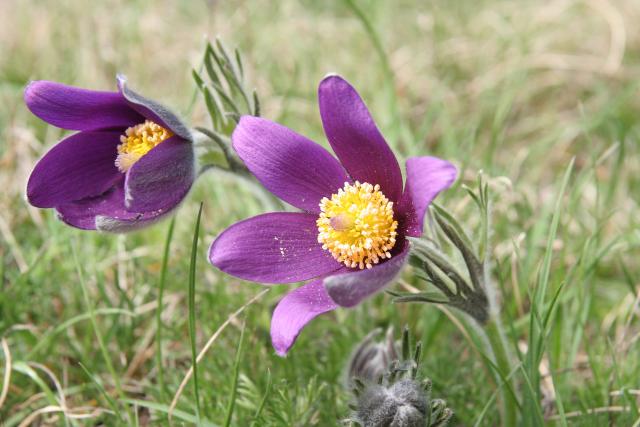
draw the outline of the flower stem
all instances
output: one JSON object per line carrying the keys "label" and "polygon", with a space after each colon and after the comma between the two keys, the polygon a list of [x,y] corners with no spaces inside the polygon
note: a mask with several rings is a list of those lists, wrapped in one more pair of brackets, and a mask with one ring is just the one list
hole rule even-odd
{"label": "flower stem", "polygon": [[203,127],[197,127],[194,129],[204,135],[216,144],[220,148],[224,155],[231,170],[236,173],[246,175],[250,174],[246,167],[235,155],[231,149],[230,143],[229,143],[223,138],[215,132]]}
{"label": "flower stem", "polygon": [[514,367],[512,355],[510,351],[501,318],[501,309],[496,288],[489,274],[490,269],[488,261],[485,257],[483,261],[481,279],[487,305],[488,317],[483,329],[495,361],[496,366],[498,370],[495,374],[500,396],[500,400],[501,426],[508,427],[517,425],[517,419],[519,404],[515,393],[515,389],[513,381],[511,377]]}
{"label": "flower stem", "polygon": [[500,390],[501,402],[501,426],[508,427],[517,425],[518,402],[514,392],[514,387],[513,382],[510,378],[514,367],[512,363],[512,359],[500,317],[493,311],[483,329],[487,339],[487,342],[494,357],[496,366],[499,371],[496,374],[496,382]]}

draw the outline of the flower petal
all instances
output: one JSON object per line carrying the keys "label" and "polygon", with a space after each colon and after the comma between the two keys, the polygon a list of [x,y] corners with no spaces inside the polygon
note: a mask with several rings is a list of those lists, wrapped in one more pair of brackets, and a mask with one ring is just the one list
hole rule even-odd
{"label": "flower petal", "polygon": [[408,159],[406,163],[407,176],[404,194],[398,210],[406,214],[406,234],[415,237],[422,236],[424,217],[429,205],[440,192],[450,187],[457,177],[457,170],[454,165],[444,160],[434,157],[414,157]]}
{"label": "flower petal", "polygon": [[285,356],[294,343],[302,329],[306,326],[306,324],[319,315],[331,311],[338,307],[327,294],[321,280],[314,280],[288,293],[278,304],[273,313],[271,324],[271,334],[272,344],[278,355]]}
{"label": "flower petal", "polygon": [[67,203],[57,206],[56,210],[60,219],[67,224],[77,228],[89,230],[97,230],[113,232],[125,232],[130,231],[153,224],[170,211],[168,210],[160,212],[140,213],[131,212],[126,209],[124,203],[124,179],[122,179],[106,192],[98,196]]}
{"label": "flower petal", "polygon": [[324,197],[329,197],[350,180],[343,167],[328,151],[312,141],[279,124],[258,117],[243,116],[235,130],[232,137],[234,148],[249,169],[267,189],[285,201],[296,207],[310,212],[319,213],[319,202]]}
{"label": "flower petal", "polygon": [[87,131],[72,135],[64,139],[54,146],[39,160],[31,174],[27,186],[27,198],[33,206],[44,208],[54,207],[62,203],[102,194],[111,187],[118,178],[120,174],[114,163],[117,153],[120,132],[94,131]]}
{"label": "flower petal", "polygon": [[328,251],[323,250],[317,239],[316,215],[290,212],[278,212],[259,215],[234,224],[228,228],[212,243],[209,253],[210,262],[224,272],[242,279],[268,283],[290,283],[314,278],[340,269],[340,264],[332,258]]}
{"label": "flower petal", "polygon": [[174,208],[186,195],[195,179],[195,157],[192,143],[177,136],[173,136],[155,147],[135,163],[126,174],[125,187],[127,209],[133,212],[147,212]]}
{"label": "flower petal", "polygon": [[400,199],[402,192],[402,176],[398,161],[377,127],[366,106],[354,88],[340,76],[330,75],[321,82],[318,91],[320,112],[326,135],[334,151],[352,179],[380,185],[384,194],[392,201],[396,202]]}
{"label": "flower petal", "polygon": [[121,94],[114,92],[95,91],[69,86],[54,82],[46,81],[33,81],[25,88],[24,99],[26,104],[32,113],[46,122],[58,127],[71,130],[98,130],[103,129],[126,128],[145,119],[129,106]]}
{"label": "flower petal", "polygon": [[155,101],[149,99],[139,94],[128,87],[126,77],[122,75],[117,75],[117,81],[120,92],[125,99],[129,106],[135,110],[147,119],[171,130],[174,134],[192,142],[193,138],[190,131],[178,117],[176,114],[163,105]]}
{"label": "flower petal", "polygon": [[397,276],[406,262],[409,252],[409,244],[406,242],[404,248],[390,259],[369,269],[359,270],[351,270],[347,272],[333,275],[324,279],[323,283],[329,295],[334,302],[343,307],[353,307],[363,300],[379,291],[394,280]]}

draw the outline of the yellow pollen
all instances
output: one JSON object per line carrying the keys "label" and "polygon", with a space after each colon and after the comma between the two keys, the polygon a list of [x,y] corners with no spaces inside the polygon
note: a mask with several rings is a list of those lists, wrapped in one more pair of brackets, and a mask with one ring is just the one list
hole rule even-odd
{"label": "yellow pollen", "polygon": [[393,203],[388,200],[380,190],[380,186],[356,181],[353,185],[348,183],[329,199],[325,197],[321,200],[320,205],[321,212],[316,222],[318,229],[318,242],[322,244],[323,249],[330,251],[334,258],[348,267],[361,269],[370,268],[384,259],[391,257],[390,250],[395,246],[398,222],[394,220]]}
{"label": "yellow pollen", "polygon": [[173,136],[172,132],[151,121],[147,120],[145,122],[126,129],[125,134],[120,136],[120,140],[121,144],[117,146],[118,155],[115,161],[115,165],[122,173],[126,173],[139,159],[160,143]]}

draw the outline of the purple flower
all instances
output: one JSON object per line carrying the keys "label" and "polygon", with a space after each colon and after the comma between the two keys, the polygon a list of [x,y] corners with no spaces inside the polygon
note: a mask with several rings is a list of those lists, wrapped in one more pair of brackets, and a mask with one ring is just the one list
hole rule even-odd
{"label": "purple flower", "polygon": [[267,189],[302,212],[267,213],[236,223],[224,231],[212,244],[209,255],[212,264],[227,273],[243,279],[268,283],[287,283],[310,280],[284,297],[274,311],[271,326],[272,342],[279,356],[286,354],[305,325],[315,317],[338,307],[352,307],[393,281],[408,259],[409,245],[406,236],[421,236],[424,214],[435,196],[454,182],[457,171],[451,163],[432,157],[418,157],[407,160],[407,181],[403,191],[402,174],[397,160],[376,126],[367,108],[354,88],[340,76],[331,75],[321,81],[318,92],[320,112],[326,135],[337,159],[319,145],[283,126],[257,117],[243,116],[233,134],[233,146],[248,168]]}
{"label": "purple flower", "polygon": [[31,112],[46,122],[59,128],[80,131],[63,139],[54,146],[39,160],[31,174],[27,186],[27,197],[31,205],[42,208],[55,208],[60,219],[69,225],[82,229],[124,232],[151,224],[175,208],[187,194],[195,178],[195,157],[191,133],[182,122],[165,107],[140,95],[128,88],[124,76],[117,76],[118,92],[92,91],[47,81],[34,81],[26,87],[24,99]]}

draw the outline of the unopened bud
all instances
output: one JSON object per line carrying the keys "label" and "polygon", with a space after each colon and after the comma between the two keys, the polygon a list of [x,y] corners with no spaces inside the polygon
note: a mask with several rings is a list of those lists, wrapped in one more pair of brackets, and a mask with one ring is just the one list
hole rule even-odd
{"label": "unopened bud", "polygon": [[425,425],[426,419],[427,400],[424,391],[416,381],[410,380],[402,380],[389,387],[378,385],[370,385],[358,400],[356,415],[356,420],[366,427],[416,427]]}
{"label": "unopened bud", "polygon": [[431,400],[432,384],[430,380],[417,378],[422,346],[419,341],[412,350],[408,328],[404,329],[400,347],[396,344],[389,329],[383,343],[376,343],[372,340],[381,330],[372,331],[358,346],[350,362],[349,371],[355,402],[350,406],[354,412],[348,421],[364,427],[441,427],[447,424],[453,413],[442,399]]}
{"label": "unopened bud", "polygon": [[368,334],[356,348],[351,358],[347,374],[350,381],[356,378],[364,382],[368,382],[377,383],[387,371],[392,361],[397,360],[399,356],[399,352],[393,338],[393,329],[389,328],[382,342],[377,342],[373,340],[380,334],[381,330],[377,329]]}

